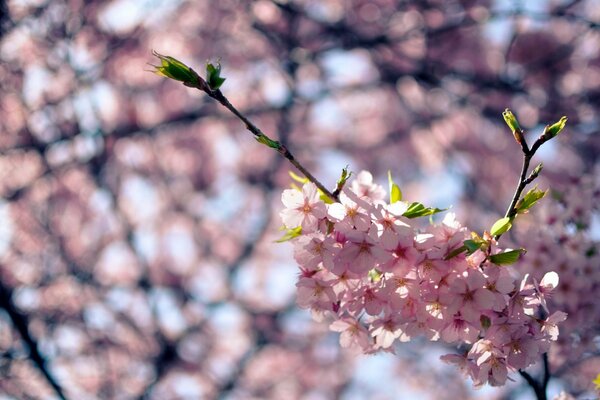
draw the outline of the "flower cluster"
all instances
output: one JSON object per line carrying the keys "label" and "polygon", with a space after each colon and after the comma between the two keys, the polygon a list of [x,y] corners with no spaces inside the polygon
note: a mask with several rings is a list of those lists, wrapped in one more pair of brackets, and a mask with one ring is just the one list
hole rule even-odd
{"label": "flower cluster", "polygon": [[311,309],[315,318],[333,318],[330,329],[340,333],[341,346],[358,346],[365,352],[392,351],[395,341],[405,342],[417,337],[465,346],[471,350],[459,355],[451,354],[443,356],[443,360],[457,365],[474,380],[475,385],[501,385],[505,383],[509,371],[525,368],[536,361],[558,337],[557,324],[566,318],[566,314],[560,311],[549,315],[544,298],[558,285],[558,275],[553,272],[547,273],[539,282],[527,276],[519,280],[508,267],[492,264],[492,255],[502,252],[489,233],[478,239],[485,243],[467,254],[460,250],[472,236],[455,218],[452,213],[448,213],[440,225],[419,230],[408,216],[409,204],[399,201],[387,204],[385,190],[374,182],[370,173],[364,171],[340,193],[339,202],[326,203],[313,183],[305,183],[302,188],[285,190],[281,198],[285,206],[281,216],[286,227],[301,234],[292,239],[295,259],[299,265],[300,275],[297,285],[297,302],[302,307]]}

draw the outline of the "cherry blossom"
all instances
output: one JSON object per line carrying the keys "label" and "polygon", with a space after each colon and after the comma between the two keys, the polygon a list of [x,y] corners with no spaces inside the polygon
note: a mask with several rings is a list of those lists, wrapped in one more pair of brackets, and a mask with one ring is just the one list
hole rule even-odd
{"label": "cherry blossom", "polygon": [[394,351],[394,345],[421,337],[469,348],[464,355],[443,355],[443,360],[456,365],[473,380],[475,386],[486,384],[497,386],[505,384],[510,371],[526,368],[540,359],[540,354],[547,352],[551,342],[558,340],[560,324],[567,318],[566,312],[556,311],[549,316],[546,299],[558,286],[558,273],[548,271],[539,282],[537,274],[520,276],[512,267],[494,265],[490,256],[504,251],[491,235],[476,236],[485,243],[470,255],[460,251],[465,241],[472,238],[469,230],[460,223],[452,213],[447,213],[440,224],[420,228],[404,215],[408,208],[407,202],[397,201],[390,205],[384,202],[385,193],[368,172],[361,172],[340,194],[339,201],[327,205],[319,196],[315,186],[307,182],[300,190],[285,190],[282,199],[286,208],[280,213],[287,228],[302,227],[300,235],[291,240],[300,271],[297,287],[297,302],[300,307],[309,308],[317,320],[330,320],[330,330],[340,333],[340,345],[344,347],[359,347],[363,352]]}
{"label": "cherry blossom", "polygon": [[288,228],[302,226],[303,232],[307,233],[315,231],[317,227],[319,219],[324,218],[326,214],[325,205],[319,198],[318,190],[315,184],[309,182],[302,187],[302,192],[292,189],[284,190],[282,197],[282,201],[286,207],[281,213],[282,220]]}

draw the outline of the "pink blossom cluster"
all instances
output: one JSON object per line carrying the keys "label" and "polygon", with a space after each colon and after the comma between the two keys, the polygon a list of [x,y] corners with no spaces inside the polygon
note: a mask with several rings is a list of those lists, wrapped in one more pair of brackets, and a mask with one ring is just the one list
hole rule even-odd
{"label": "pink blossom cluster", "polygon": [[297,286],[297,301],[300,307],[311,309],[317,320],[326,317],[333,319],[329,329],[340,333],[340,343],[343,347],[358,346],[365,352],[392,351],[395,342],[406,342],[418,337],[459,345],[471,349],[461,355],[447,354],[441,359],[458,366],[479,386],[488,382],[492,385],[504,385],[509,371],[525,368],[536,361],[558,337],[557,324],[566,318],[566,314],[559,311],[549,316],[544,298],[558,285],[558,275],[553,272],[546,274],[540,282],[528,277],[517,279],[508,267],[491,264],[488,255],[501,252],[492,237],[485,235],[487,246],[468,255],[456,252],[470,236],[470,232],[457,221],[452,213],[448,213],[441,224],[418,229],[413,220],[403,216],[409,205],[399,200],[390,205],[385,201],[386,191],[374,182],[371,173],[363,171],[340,193],[339,202],[326,203],[313,183],[305,183],[302,188],[285,190],[281,197],[286,208],[280,212],[285,226],[290,229],[301,227],[301,234],[293,239],[294,257],[301,269]]}

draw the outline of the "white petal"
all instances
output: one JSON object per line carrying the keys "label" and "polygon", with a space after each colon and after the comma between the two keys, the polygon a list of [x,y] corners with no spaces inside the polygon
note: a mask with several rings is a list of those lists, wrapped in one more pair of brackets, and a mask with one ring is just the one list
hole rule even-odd
{"label": "white petal", "polygon": [[558,285],[559,281],[559,277],[557,273],[553,271],[546,273],[542,279],[541,284],[541,286],[545,287],[549,287],[553,289]]}

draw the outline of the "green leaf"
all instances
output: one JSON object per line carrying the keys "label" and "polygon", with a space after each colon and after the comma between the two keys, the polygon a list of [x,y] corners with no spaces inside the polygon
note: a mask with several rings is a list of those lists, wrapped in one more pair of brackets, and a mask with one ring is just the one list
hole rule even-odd
{"label": "green leaf", "polygon": [[327,204],[333,204],[334,202],[328,195],[324,193],[319,189],[319,196],[320,200]]}
{"label": "green leaf", "polygon": [[470,255],[472,254],[481,248],[485,243],[485,241],[481,240],[482,241],[474,240],[465,240],[463,243],[467,250],[467,254]]}
{"label": "green leaf", "polygon": [[298,175],[292,171],[289,171],[288,173],[293,180],[302,184],[309,182],[309,179],[305,177],[302,177]]}
{"label": "green leaf", "polygon": [[551,125],[545,127],[544,133],[544,137],[545,136],[552,138],[556,136],[563,130],[565,126],[567,121],[567,117],[563,116],[559,121]]}
{"label": "green leaf", "polygon": [[150,65],[155,69],[152,71],[158,75],[182,82],[189,86],[194,86],[198,84],[199,78],[195,71],[180,61],[172,57],[163,55],[153,50],[153,55],[159,58],[161,62],[161,66]]}
{"label": "green leaf", "polygon": [[495,254],[489,257],[489,259],[493,264],[500,265],[509,265],[515,263],[519,259],[521,255],[526,253],[526,250],[521,248],[521,249],[512,250],[501,253]]}
{"label": "green leaf", "polygon": [[216,90],[220,88],[226,79],[220,76],[221,72],[221,64],[217,62],[215,65],[207,61],[206,67],[207,77],[207,83],[212,90]]}
{"label": "green leaf", "polygon": [[449,260],[457,256],[466,251],[467,251],[467,247],[466,244],[455,249],[449,253],[444,257],[444,260]]}
{"label": "green leaf", "polygon": [[492,236],[496,236],[501,235],[511,229],[512,225],[512,218],[506,217],[505,217],[496,221],[493,225],[491,229],[490,233]]}
{"label": "green leaf", "polygon": [[297,237],[301,235],[302,233],[302,227],[300,226],[292,229],[288,229],[287,231],[280,239],[276,240],[276,243],[282,243],[288,241]]}
{"label": "green leaf", "polygon": [[402,193],[398,185],[394,183],[390,170],[388,170],[388,180],[389,186],[390,200],[390,204],[392,204],[398,201],[402,201]]}
{"label": "green leaf", "polygon": [[506,108],[502,115],[507,125],[508,125],[512,132],[520,131],[521,129],[519,124],[516,118],[510,109]]}
{"label": "green leaf", "polygon": [[446,209],[432,208],[426,207],[422,204],[418,202],[414,202],[409,205],[407,210],[402,215],[408,218],[414,218],[431,215],[447,210]]}
{"label": "green leaf", "polygon": [[348,171],[348,165],[342,169],[342,172],[340,177],[336,183],[336,190],[341,190],[347,181],[352,175],[352,174],[353,173]]}
{"label": "green leaf", "polygon": [[517,213],[521,214],[527,212],[528,209],[532,207],[532,206],[546,195],[547,191],[538,190],[537,186],[528,191],[519,201],[516,206]]}

